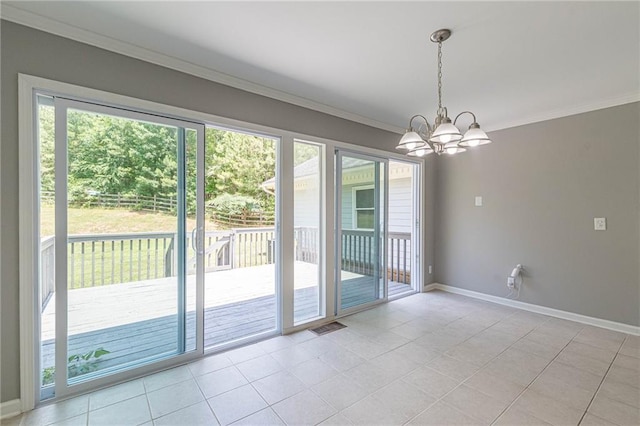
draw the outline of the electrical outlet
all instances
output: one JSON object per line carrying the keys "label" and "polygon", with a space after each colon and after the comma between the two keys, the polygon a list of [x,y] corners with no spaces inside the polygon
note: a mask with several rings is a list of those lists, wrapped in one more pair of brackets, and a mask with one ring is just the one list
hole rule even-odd
{"label": "electrical outlet", "polygon": [[481,207],[483,204],[483,200],[482,196],[475,196],[475,206],[477,207]]}
{"label": "electrical outlet", "polygon": [[602,231],[606,230],[606,218],[594,218],[594,230],[602,230]]}
{"label": "electrical outlet", "polygon": [[431,274],[432,274],[432,265],[429,265],[428,268],[428,273]]}

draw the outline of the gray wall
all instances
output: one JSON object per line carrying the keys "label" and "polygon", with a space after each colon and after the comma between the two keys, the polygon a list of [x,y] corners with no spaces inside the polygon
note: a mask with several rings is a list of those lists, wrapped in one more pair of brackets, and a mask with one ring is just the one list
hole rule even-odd
{"label": "gray wall", "polygon": [[[640,325],[639,246],[640,104],[636,103],[490,133],[494,144],[459,156],[439,159],[436,188],[436,282],[497,296],[507,295],[506,277],[518,262],[526,267],[525,281],[520,296],[521,301],[634,325]],[[593,217],[606,217],[608,230],[593,231]],[[484,207],[474,207],[475,195],[483,195]]]}
{"label": "gray wall", "polygon": [[[1,126],[1,189],[0,208],[2,220],[1,235],[1,337],[0,372],[2,376],[0,388],[0,402],[19,398],[18,225],[18,101],[18,73],[24,73],[157,102],[315,136],[392,151],[398,139],[398,135],[226,86],[42,32],[6,21],[1,22]],[[427,257],[431,258],[433,245],[429,239]],[[428,192],[429,199],[433,198],[433,189]]]}

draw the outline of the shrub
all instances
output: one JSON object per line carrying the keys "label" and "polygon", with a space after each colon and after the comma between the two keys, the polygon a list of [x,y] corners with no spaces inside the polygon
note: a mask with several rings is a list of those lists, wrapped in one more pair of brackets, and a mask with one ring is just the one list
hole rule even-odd
{"label": "shrub", "polygon": [[227,216],[239,216],[248,214],[248,213],[260,210],[260,203],[252,197],[248,196],[232,194],[224,194],[215,198],[207,203],[208,207],[212,209],[215,214],[219,214]]}

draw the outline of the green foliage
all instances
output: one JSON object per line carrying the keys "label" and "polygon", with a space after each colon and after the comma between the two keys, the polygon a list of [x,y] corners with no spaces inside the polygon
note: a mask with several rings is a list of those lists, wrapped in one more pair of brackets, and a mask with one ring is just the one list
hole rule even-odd
{"label": "green foliage", "polygon": [[224,194],[231,194],[249,196],[258,201],[263,210],[273,212],[274,200],[273,195],[267,194],[261,187],[261,183],[275,176],[276,152],[274,140],[220,129],[208,128],[206,134],[206,161],[207,167],[205,189],[208,199],[214,199]]}
{"label": "green foliage", "polygon": [[157,125],[103,115],[69,110],[68,122],[69,190],[74,194],[90,191],[114,194],[162,195],[168,197],[175,195],[177,180],[177,129],[172,127]]}
{"label": "green foliage", "polygon": [[[67,368],[69,378],[88,373],[96,370],[98,366],[98,359],[103,356],[111,352],[101,347],[82,354],[74,354],[70,356],[69,355]],[[55,367],[48,367],[43,369],[42,378],[42,384],[46,385],[54,383],[55,379]]]}
{"label": "green foliage", "polygon": [[[89,200],[92,193],[150,196],[166,198],[175,198],[177,194],[177,166],[178,128],[76,110],[69,110],[67,126],[68,140],[68,185],[70,202],[81,206]],[[212,200],[223,194],[233,194],[253,197],[264,211],[274,212],[274,197],[262,190],[261,183],[275,176],[276,151],[274,140],[266,138],[207,127],[205,137],[205,182],[206,200]],[[42,191],[54,191],[54,107],[40,105],[39,125]],[[186,187],[188,212],[192,214],[195,210],[196,186],[196,132],[188,129],[185,136],[186,152]]]}
{"label": "green foliage", "polygon": [[294,166],[297,166],[311,159],[311,158],[318,157],[320,153],[320,148],[316,145],[306,143],[296,142],[294,145]]}
{"label": "green foliage", "polygon": [[54,383],[55,379],[55,367],[48,367],[43,370],[42,377],[42,386]]}
{"label": "green foliage", "polygon": [[223,194],[206,203],[214,213],[221,214],[228,216],[235,216],[244,215],[259,210],[260,206],[258,201],[252,197],[232,194]]}
{"label": "green foliage", "polygon": [[54,108],[50,106],[40,105],[38,110],[39,118],[39,126],[38,131],[40,139],[40,158],[41,180],[41,186],[43,191],[54,191],[54,147],[55,131]]}

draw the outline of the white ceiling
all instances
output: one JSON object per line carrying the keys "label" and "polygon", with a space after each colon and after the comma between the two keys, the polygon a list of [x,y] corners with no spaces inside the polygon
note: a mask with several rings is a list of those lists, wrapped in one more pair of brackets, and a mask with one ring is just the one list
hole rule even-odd
{"label": "white ceiling", "polygon": [[640,2],[350,2],[3,2],[2,17],[144,58],[152,50],[154,61],[208,75],[213,79],[378,126],[395,130],[406,127],[409,116],[419,112],[433,118],[436,107],[436,45],[427,40],[432,30],[450,27],[454,34],[443,46],[444,77],[443,102],[452,115],[463,110],[474,110],[482,127],[490,130],[640,100]]}

